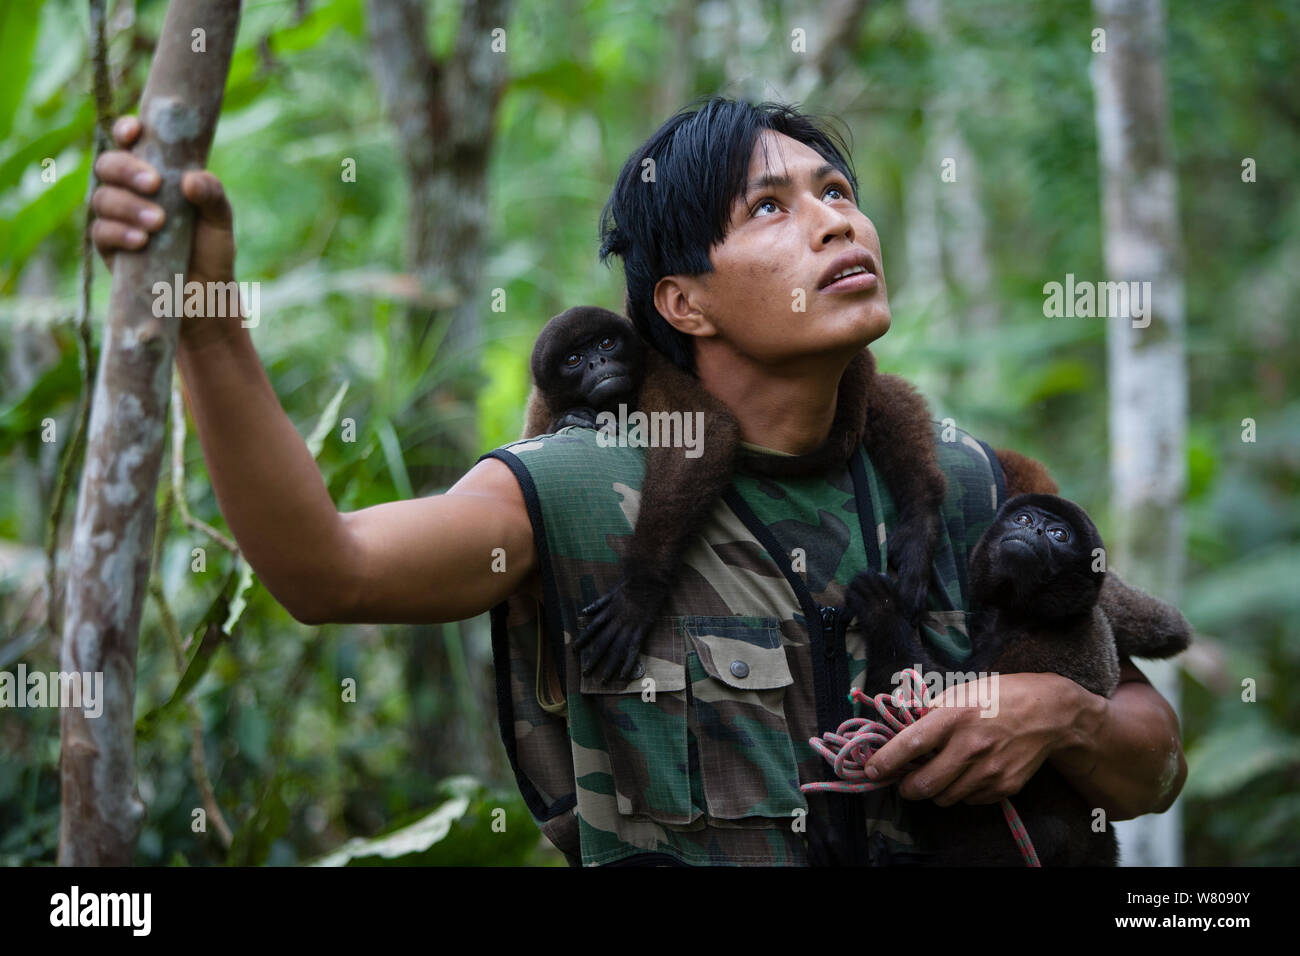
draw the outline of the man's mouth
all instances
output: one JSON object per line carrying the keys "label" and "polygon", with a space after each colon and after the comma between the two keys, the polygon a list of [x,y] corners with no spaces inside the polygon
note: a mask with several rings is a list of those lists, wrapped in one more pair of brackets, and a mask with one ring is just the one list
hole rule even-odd
{"label": "man's mouth", "polygon": [[860,267],[834,280],[828,285],[824,287],[819,291],[832,293],[845,292],[852,292],[873,289],[878,285],[877,276]]}
{"label": "man's mouth", "polygon": [[818,288],[820,292],[843,293],[872,290],[879,284],[875,262],[867,251],[858,247],[845,252],[835,258],[821,277]]}

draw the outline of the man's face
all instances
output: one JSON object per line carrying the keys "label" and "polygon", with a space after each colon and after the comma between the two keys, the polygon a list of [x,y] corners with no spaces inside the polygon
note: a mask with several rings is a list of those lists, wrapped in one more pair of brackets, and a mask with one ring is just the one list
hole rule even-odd
{"label": "man's face", "polygon": [[[856,207],[847,179],[812,148],[782,134],[764,132],[754,146],[745,192],[734,202],[726,240],[712,248],[710,256],[715,272],[697,277],[697,303],[723,340],[737,352],[760,363],[779,362],[802,356],[856,351],[888,331],[890,318],[878,237],[871,221]],[[844,268],[868,271],[835,282],[829,279]]]}

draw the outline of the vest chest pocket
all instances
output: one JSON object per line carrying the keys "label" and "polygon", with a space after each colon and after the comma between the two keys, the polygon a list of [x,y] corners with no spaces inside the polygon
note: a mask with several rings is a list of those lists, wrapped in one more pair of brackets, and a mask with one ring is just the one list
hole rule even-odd
{"label": "vest chest pocket", "polygon": [[689,724],[696,740],[705,799],[710,817],[728,820],[749,818],[790,819],[795,810],[807,810],[807,802],[799,789],[797,763],[783,706],[787,688],[793,683],[777,618],[686,616],[679,620],[688,639],[686,673],[689,683]]}
{"label": "vest chest pocket", "polygon": [[[701,815],[692,802],[688,750],[685,644],[675,617],[657,618],[642,646],[637,676],[627,682],[602,682],[595,676],[581,675],[580,691],[605,739],[583,743],[593,749],[604,749],[609,759],[609,771],[619,814],[667,824],[684,825]],[[583,785],[601,788],[600,782],[588,780]]]}

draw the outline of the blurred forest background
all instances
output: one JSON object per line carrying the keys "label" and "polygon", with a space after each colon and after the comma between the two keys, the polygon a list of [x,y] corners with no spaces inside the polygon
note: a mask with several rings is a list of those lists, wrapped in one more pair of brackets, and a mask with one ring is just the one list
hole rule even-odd
{"label": "blurred forest background", "polygon": [[[1032,0],[803,3],[488,0],[473,16],[505,29],[506,51],[484,75],[482,54],[457,41],[461,2],[431,3],[423,45],[434,68],[406,87],[382,0],[248,1],[210,164],[234,202],[239,280],[262,283],[256,344],[280,400],[305,437],[317,430],[320,466],[340,511],[443,490],[483,452],[518,436],[532,339],[545,319],[576,303],[622,307],[621,270],[597,264],[596,220],[624,158],[669,114],[701,93],[789,99],[842,119],[851,132],[862,208],[880,231],[894,320],[875,349],[882,367],[916,381],[942,416],[992,443],[1039,457],[1110,538],[1105,320],[1044,318],[1044,283],[1105,276],[1089,5]],[[1300,864],[1300,508],[1300,410],[1294,303],[1300,299],[1300,4],[1167,2],[1165,70],[1179,199],[1189,381],[1186,585],[1178,602],[1197,630],[1196,647],[1178,662],[1189,778],[1181,798],[1187,864]],[[515,790],[497,730],[485,621],[439,626],[300,626],[198,522],[224,532],[193,430],[185,431],[177,464],[163,467],[156,569],[141,631],[137,690],[139,791],[149,807],[136,862],[291,864],[319,860],[553,864]],[[0,21],[0,669],[57,670],[60,644],[48,631],[45,588],[48,515],[62,498],[61,578],[80,462],[60,495],[57,480],[84,386],[78,355],[82,236],[95,121],[87,4],[68,0],[6,0]],[[0,711],[0,864],[52,864],[59,828],[59,726],[54,708]],[[108,56],[112,114],[135,111],[165,6],[162,0],[108,2]],[[416,94],[451,108],[434,149],[405,139],[392,118],[422,108]],[[98,343],[110,278],[97,261],[88,324]],[[216,648],[189,641],[214,614],[234,623]],[[503,836],[483,823],[500,806],[511,823]],[[1257,703],[1242,703],[1242,680],[1257,681]],[[940,179],[943,159],[956,158],[957,182]],[[356,702],[340,700],[344,679],[356,680]],[[207,809],[206,833],[191,828],[196,807]],[[794,29],[806,30],[807,51],[791,50]],[[356,442],[339,440],[345,418],[355,422]],[[206,568],[193,571],[193,548],[206,547]],[[1256,422],[1257,440],[1242,441],[1245,418]],[[364,841],[398,830],[383,848]]]}

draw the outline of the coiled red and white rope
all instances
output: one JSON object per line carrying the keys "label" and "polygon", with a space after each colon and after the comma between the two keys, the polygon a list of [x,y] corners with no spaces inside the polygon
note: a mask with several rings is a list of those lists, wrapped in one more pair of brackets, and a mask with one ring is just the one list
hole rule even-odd
{"label": "coiled red and white rope", "polygon": [[[887,779],[868,779],[864,768],[872,756],[899,732],[929,711],[932,699],[922,676],[916,669],[903,670],[899,690],[893,694],[882,693],[871,699],[859,688],[853,688],[848,698],[852,701],[873,706],[880,718],[855,717],[842,722],[835,732],[824,732],[821,738],[810,738],[809,743],[834,769],[837,780],[802,784],[801,791],[809,792],[863,793],[894,784],[903,775],[920,765],[915,761],[908,764],[897,774]],[[1031,840],[1019,816],[1008,799],[1003,798],[999,804],[1027,867],[1041,867]]]}

